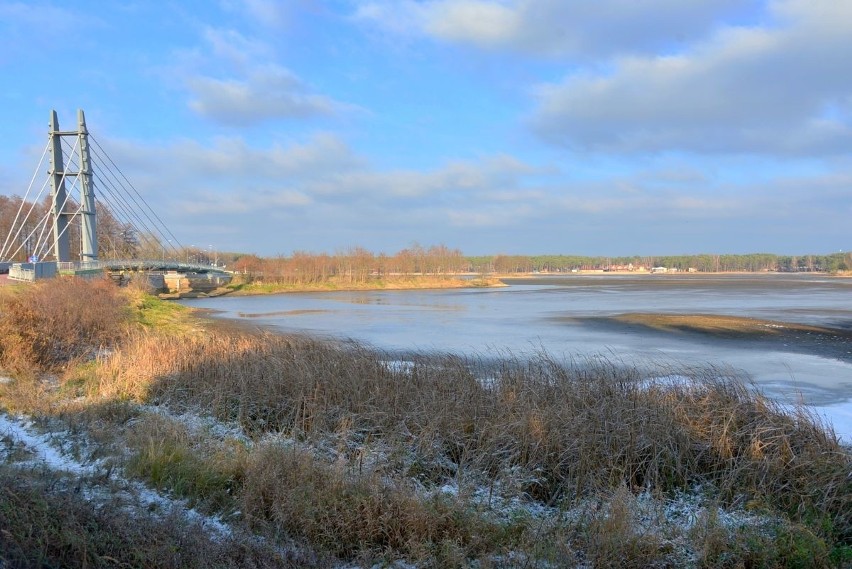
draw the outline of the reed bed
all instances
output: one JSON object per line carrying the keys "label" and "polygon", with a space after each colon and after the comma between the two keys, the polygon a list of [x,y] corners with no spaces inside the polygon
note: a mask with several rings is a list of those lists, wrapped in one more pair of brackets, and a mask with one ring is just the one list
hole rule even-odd
{"label": "reed bed", "polygon": [[636,491],[670,492],[700,484],[711,484],[725,503],[748,501],[778,507],[796,521],[824,517],[835,537],[844,541],[852,538],[851,454],[824,425],[802,408],[791,414],[723,370],[688,370],[689,380],[674,384],[648,382],[639,370],[596,358],[565,363],[544,355],[528,360],[507,358],[497,362],[431,354],[416,356],[404,365],[389,365],[390,356],[355,345],[338,345],[305,338],[270,334],[213,334],[184,340],[142,335],[112,355],[99,369],[99,395],[128,397],[211,414],[224,421],[236,421],[257,438],[269,433],[284,433],[298,441],[338,440],[354,452],[372,440],[411,450],[401,467],[425,484],[439,485],[451,480],[494,485],[509,472],[524,472],[521,493],[548,505],[569,503],[595,492],[625,486]]}

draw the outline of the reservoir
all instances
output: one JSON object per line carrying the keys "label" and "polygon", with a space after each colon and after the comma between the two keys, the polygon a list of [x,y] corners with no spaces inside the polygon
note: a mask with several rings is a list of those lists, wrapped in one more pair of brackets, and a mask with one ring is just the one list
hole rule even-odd
{"label": "reservoir", "polygon": [[[215,311],[215,316],[237,319],[282,331],[358,341],[404,358],[406,352],[449,352],[486,358],[510,355],[521,357],[543,351],[557,358],[578,359],[601,356],[617,362],[658,370],[675,370],[681,366],[710,365],[720,369],[733,369],[747,376],[767,395],[786,404],[804,402],[828,418],[846,441],[852,440],[852,279],[804,274],[700,275],[616,275],[602,274],[506,279],[506,287],[461,289],[293,293],[265,296],[229,296],[181,301],[188,305]],[[811,326],[835,332],[770,335],[759,339],[677,330],[663,331],[621,324],[617,318],[632,314],[689,315],[693,314],[759,318],[784,331],[784,323]]]}

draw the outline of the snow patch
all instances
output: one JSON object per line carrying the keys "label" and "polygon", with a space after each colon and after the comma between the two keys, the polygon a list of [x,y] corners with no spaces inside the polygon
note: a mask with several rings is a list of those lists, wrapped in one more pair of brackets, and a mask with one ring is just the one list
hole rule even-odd
{"label": "snow patch", "polygon": [[639,383],[640,389],[660,388],[695,387],[699,385],[694,378],[685,375],[677,374],[670,374],[670,375],[651,377],[644,380]]}
{"label": "snow patch", "polygon": [[142,405],[138,408],[144,412],[154,414],[181,424],[194,432],[203,432],[210,435],[219,440],[235,439],[245,443],[251,442],[242,429],[237,423],[229,423],[223,422],[213,417],[199,415],[190,411],[176,413],[164,406]]}
{"label": "snow patch", "polygon": [[95,473],[95,469],[91,466],[86,466],[55,449],[51,443],[52,438],[60,439],[55,435],[40,434],[35,432],[31,421],[15,420],[0,414],[0,434],[10,439],[13,443],[17,442],[24,445],[29,450],[34,453],[35,457],[31,462],[44,465],[52,470],[69,472],[79,475],[90,475]]}
{"label": "snow patch", "polygon": [[[35,456],[32,459],[15,463],[20,466],[36,465],[43,466],[55,471],[66,472],[82,477],[99,474],[101,465],[98,461],[88,465],[84,464],[56,448],[55,444],[61,445],[70,442],[71,436],[66,430],[44,435],[35,431],[32,421],[22,418],[15,418],[0,414],[0,437],[7,439],[13,445],[17,444],[22,445]],[[150,511],[153,506],[165,512],[176,510],[181,511],[188,521],[196,522],[211,532],[211,538],[222,538],[233,534],[230,527],[217,518],[205,515],[187,506],[185,501],[164,496],[138,482],[122,478],[112,473],[111,482],[122,486],[124,496],[135,502],[134,507]],[[83,491],[84,496],[90,501],[105,500],[112,495],[111,489],[95,485]]]}

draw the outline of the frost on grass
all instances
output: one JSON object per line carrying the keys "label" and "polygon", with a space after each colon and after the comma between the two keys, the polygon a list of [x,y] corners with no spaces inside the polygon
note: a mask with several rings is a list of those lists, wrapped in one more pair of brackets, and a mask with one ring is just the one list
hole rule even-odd
{"label": "frost on grass", "polygon": [[[84,465],[56,449],[51,441],[60,442],[63,438],[61,434],[57,435],[42,434],[35,432],[33,424],[29,421],[21,419],[14,419],[0,414],[0,435],[6,444],[2,450],[7,456],[14,450],[26,450],[31,457],[26,461],[21,462],[20,466],[44,466],[51,470],[67,472],[80,476],[94,474],[97,470],[93,465]],[[23,449],[15,448],[23,445]]]}
{"label": "frost on grass", "polygon": [[51,471],[71,474],[77,478],[76,482],[85,497],[93,502],[119,501],[128,512],[141,511],[165,515],[180,512],[187,521],[200,524],[214,539],[232,535],[231,528],[215,517],[204,515],[186,505],[185,501],[173,499],[150,489],[138,482],[126,479],[116,474],[105,461],[93,461],[86,465],[63,451],[62,447],[72,446],[70,432],[39,433],[31,421],[0,414],[0,459],[19,468],[44,468]]}
{"label": "frost on grass", "polygon": [[216,440],[224,440],[228,439],[237,440],[247,444],[251,442],[241,427],[235,422],[227,423],[212,417],[198,414],[188,410],[178,413],[165,406],[151,405],[140,405],[140,411],[150,413],[179,423],[195,434],[207,434]]}

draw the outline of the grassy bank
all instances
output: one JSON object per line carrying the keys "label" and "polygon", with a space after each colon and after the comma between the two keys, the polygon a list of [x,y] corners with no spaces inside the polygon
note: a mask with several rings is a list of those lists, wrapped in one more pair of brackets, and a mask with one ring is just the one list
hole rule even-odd
{"label": "grassy bank", "polygon": [[[769,402],[725,370],[659,369],[655,378],[604,359],[558,361],[545,354],[526,361],[509,357],[496,361],[429,353],[398,361],[384,353],[354,345],[210,326],[185,309],[105,285],[67,281],[62,297],[75,304],[98,303],[100,318],[80,321],[71,309],[55,311],[84,325],[60,345],[47,340],[65,324],[23,309],[59,296],[45,284],[2,294],[4,320],[0,364],[13,379],[0,383],[0,403],[6,411],[30,417],[31,440],[52,441],[86,469],[71,473],[33,466],[34,443],[2,433],[0,476],[13,481],[0,496],[3,535],[0,550],[16,552],[4,561],[25,566],[75,564],[46,544],[61,540],[80,544],[74,555],[91,566],[118,564],[179,567],[166,553],[182,538],[190,549],[210,554],[200,566],[324,566],[405,562],[424,567],[717,566],[840,566],[852,560],[852,456],[821,423],[802,409],[791,412]],[[174,502],[175,510],[142,517],[153,528],[141,537],[125,495],[139,483]],[[183,507],[229,527],[227,536],[212,534],[196,519],[179,515]],[[49,523],[41,513],[58,506],[72,516]],[[24,339],[47,347],[20,353]],[[187,531],[168,531],[174,521]]]}
{"label": "grassy bank", "polygon": [[421,275],[410,275],[375,277],[354,281],[350,279],[332,277],[316,282],[291,282],[257,278],[248,279],[236,274],[234,280],[226,288],[232,295],[253,295],[276,294],[292,292],[357,291],[440,289],[503,286],[499,279],[487,277],[481,277],[469,279],[448,275],[439,276]]}

